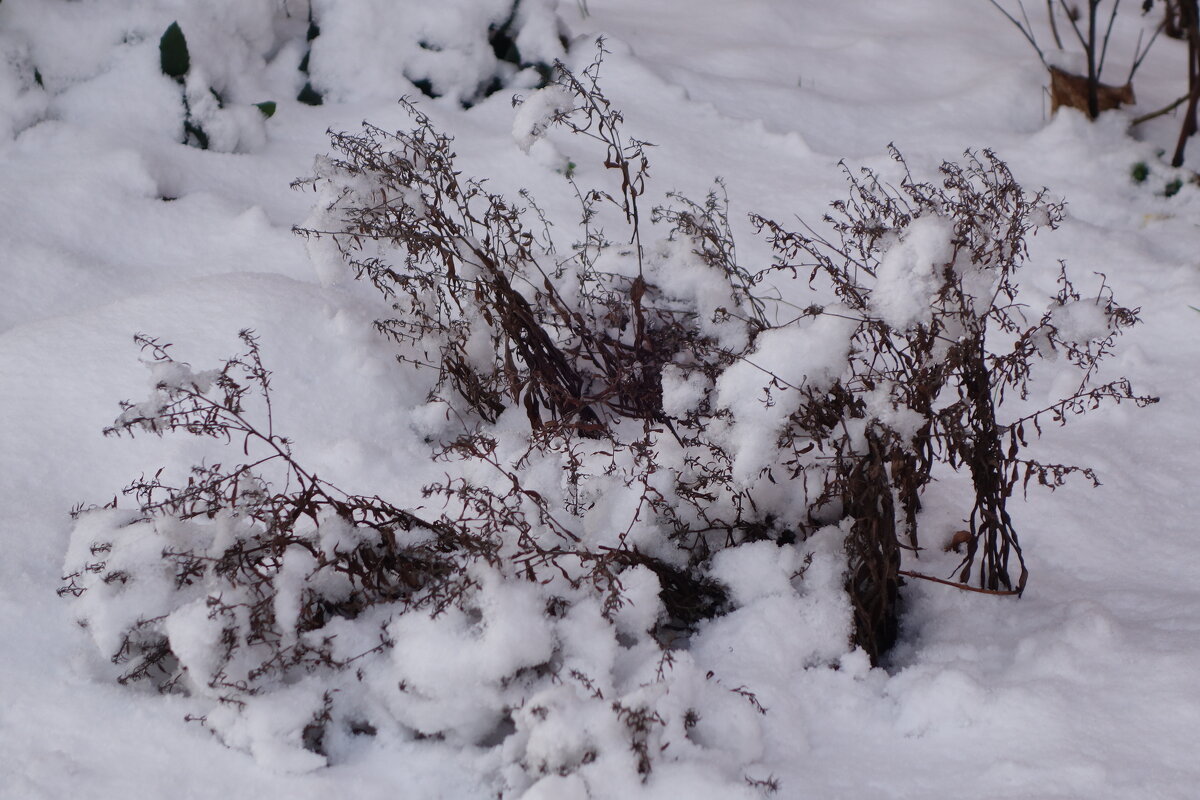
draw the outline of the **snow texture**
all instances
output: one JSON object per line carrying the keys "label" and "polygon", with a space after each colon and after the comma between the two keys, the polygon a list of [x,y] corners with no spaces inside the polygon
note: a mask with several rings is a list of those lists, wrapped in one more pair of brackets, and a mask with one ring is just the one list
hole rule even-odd
{"label": "snow texture", "polygon": [[[612,181],[593,148],[545,134],[545,120],[565,102],[553,89],[536,93],[537,71],[498,59],[486,37],[514,8],[507,0],[96,0],[0,2],[0,409],[0,642],[0,798],[124,797],[461,798],[750,800],[778,780],[780,797],[954,797],[973,790],[993,798],[1192,798],[1200,773],[1193,750],[1200,717],[1195,675],[1200,652],[1194,455],[1200,448],[1193,398],[1200,394],[1200,271],[1196,259],[1200,189],[1155,154],[1174,145],[1179,120],[1163,116],[1129,131],[1124,111],[1090,122],[1068,109],[1048,118],[1041,99],[1045,72],[990,5],[916,0],[885,8],[842,0],[521,1],[511,30],[522,62],[587,64],[595,34],[608,36],[603,81],[636,137],[655,143],[648,210],[672,188],[700,198],[718,174],[726,180],[743,263],[765,265],[770,251],[744,221],[745,211],[815,221],[845,189],[837,161],[891,170],[885,145],[893,140],[921,176],[969,148],[993,147],[1028,189],[1047,185],[1071,202],[1061,230],[1034,239],[1023,291],[1052,297],[1060,259],[1105,277],[1146,322],[1124,340],[1112,367],[1164,401],[1148,410],[1120,407],[1050,431],[1035,452],[1099,469],[1102,488],[1073,484],[1010,505],[1033,573],[1022,600],[989,598],[918,580],[907,584],[900,644],[882,669],[850,645],[841,526],[793,543],[757,542],[720,552],[706,568],[729,592],[726,613],[665,644],[661,578],[645,566],[622,572],[624,604],[614,610],[562,579],[543,586],[479,566],[469,603],[436,616],[383,606],[321,630],[354,669],[290,673],[237,707],[210,684],[222,636],[245,636],[247,620],[212,613],[213,584],[181,584],[162,556],[166,546],[217,555],[250,532],[242,517],[142,520],[121,504],[68,518],[75,503],[109,501],[133,476],[237,460],[239,445],[183,437],[102,438],[126,396],[160,408],[163,385],[206,388],[243,327],[256,330],[273,375],[275,423],[315,472],[341,486],[428,511],[421,487],[445,475],[429,446],[457,430],[444,407],[427,403],[429,375],[397,368],[394,348],[371,329],[390,307],[351,275],[329,239],[301,241],[291,226],[331,224],[332,194],[289,189],[329,149],[326,131],[409,124],[394,102],[424,82],[440,97],[420,107],[453,136],[465,170],[507,194],[529,187],[567,247],[579,208],[562,175],[568,153],[579,180]],[[760,335],[746,358],[712,380],[676,364],[663,370],[663,406],[669,414],[706,402],[729,415],[710,432],[732,453],[734,479],[802,512],[807,498],[793,485],[766,486],[760,470],[775,461],[790,393],[831,382],[845,363],[852,324],[829,313]],[[888,324],[919,324],[950,253],[945,220],[926,215],[886,246],[873,292]],[[673,301],[695,308],[705,334],[733,349],[750,345],[716,313],[735,298],[684,242],[649,240],[643,265]],[[297,617],[316,558],[358,545],[362,531],[326,518],[274,567],[272,609],[282,631]],[[905,554],[904,568],[947,577],[959,560],[939,546],[964,524],[969,486],[949,473],[931,487],[922,514],[925,550]],[[132,629],[147,647],[165,640],[187,669],[183,695],[117,685],[122,668],[109,660]],[[1136,76],[1140,115],[1181,95],[1185,44],[1162,37]],[[588,484],[579,532],[586,543],[607,543],[637,512],[618,479]],[[183,87],[159,71],[158,37],[176,20],[187,37],[192,66]],[[130,337],[142,331],[172,342],[192,368],[146,370]],[[1087,295],[1055,312],[1061,330],[1083,340],[1103,335],[1098,307]],[[529,465],[530,486],[559,499],[571,488],[556,460]],[[902,434],[916,428],[879,385],[867,399],[868,411]],[[1108,58],[1128,57],[1145,18],[1121,8]],[[660,431],[663,486],[687,470],[680,444]],[[815,302],[803,276],[770,288],[785,309]],[[628,541],[661,556],[661,531],[644,515]],[[309,725],[330,706],[338,720],[315,753]],[[183,144],[186,113],[210,134],[208,151]],[[518,415],[496,423],[507,458],[517,452]],[[1031,385],[1030,408],[1065,388],[1048,375]],[[87,584],[77,599],[52,594],[73,571]],[[483,97],[496,78],[527,99],[515,112],[507,92]],[[630,272],[633,261],[621,240],[605,264]],[[295,101],[307,80],[325,96],[321,107]],[[251,661],[233,660],[225,678],[250,681]],[[1152,166],[1146,184],[1128,179],[1135,162]],[[640,774],[637,747],[655,755],[651,773]],[[1170,199],[1161,190],[1177,176],[1183,187]],[[269,120],[253,104],[277,102]],[[308,42],[309,11],[321,32]]]}
{"label": "snow texture", "polygon": [[954,231],[950,221],[936,216],[926,216],[915,219],[881,255],[872,296],[873,306],[888,325],[902,331],[921,324],[928,324],[932,314],[931,301],[943,282],[942,276],[948,268],[952,268]]}

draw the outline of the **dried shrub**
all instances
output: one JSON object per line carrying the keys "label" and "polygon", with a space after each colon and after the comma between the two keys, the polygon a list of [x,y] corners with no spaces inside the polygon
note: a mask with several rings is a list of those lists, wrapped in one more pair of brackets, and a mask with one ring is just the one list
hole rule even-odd
{"label": "dried shrub", "polygon": [[[413,130],[390,133],[366,124],[361,134],[334,133],[331,140],[337,155],[322,164],[320,178],[347,186],[328,209],[336,228],[299,230],[308,237],[331,237],[350,265],[394,303],[397,316],[377,322],[378,330],[407,348],[400,360],[437,370],[437,396],[490,423],[511,404],[523,407],[533,430],[569,428],[594,437],[618,419],[660,420],[659,372],[685,350],[695,362],[728,362],[730,356],[698,328],[693,310],[673,304],[643,275],[638,202],[649,169],[642,141],[621,139],[621,118],[598,88],[599,60],[579,77],[563,70],[558,88],[571,93],[579,103],[557,114],[554,119],[577,134],[598,139],[606,147],[605,164],[621,176],[619,196],[599,190],[581,191],[582,237],[571,258],[558,260],[541,212],[527,195],[523,207],[487,190],[482,180],[461,177],[449,136],[435,129],[427,116],[403,100],[415,123]],[[597,258],[610,244],[589,226],[600,202],[619,206],[629,227],[637,264],[633,275],[597,269]],[[683,236],[699,235],[694,212],[663,212]],[[402,266],[378,257],[379,246],[405,254]],[[726,263],[711,261],[719,271]]]}
{"label": "dried shrub", "polygon": [[[126,405],[109,434],[179,431],[241,444],[245,462],[196,466],[184,484],[143,477],[127,488],[137,510],[81,514],[64,593],[81,599],[98,644],[125,669],[120,677],[203,694],[242,714],[262,697],[313,685],[292,732],[295,747],[325,754],[343,738],[401,720],[418,736],[503,745],[517,768],[506,780],[515,793],[540,776],[586,770],[604,743],[574,734],[571,747],[546,748],[579,717],[620,737],[633,771],[645,777],[670,744],[684,752],[703,709],[731,691],[765,714],[751,690],[692,675],[678,684],[679,698],[652,686],[703,667],[672,654],[704,621],[737,609],[737,600],[715,562],[767,541],[796,558],[786,579],[798,586],[820,543],[837,536],[854,640],[877,664],[897,637],[900,577],[931,577],[900,568],[903,548],[918,554],[922,495],[938,468],[966,469],[974,492],[956,585],[997,594],[1021,594],[1028,574],[1007,504],[1019,485],[1058,486],[1072,473],[1096,480],[1090,469],[1033,460],[1023,453],[1029,437],[1107,401],[1150,404],[1123,379],[1100,381],[1098,367],[1138,312],[1118,305],[1105,284],[1085,301],[1062,269],[1058,293],[1038,315],[1017,299],[1029,235],[1061,222],[1062,205],[1023,189],[990,151],[942,165],[940,183],[918,182],[893,150],[903,176],[895,187],[868,170],[848,174],[849,194],[824,219],[825,234],[752,217],[776,251],[776,263],[756,274],[739,265],[723,185],[699,203],[676,195],[643,220],[649,144],[623,135],[622,118],[599,87],[601,56],[579,75],[560,68],[554,84],[533,97],[536,135],[555,125],[599,145],[611,187],[575,187],[581,214],[576,243],[556,250],[544,215],[526,194],[514,203],[457,168],[452,140],[411,104],[412,130],[332,134],[335,156],[319,160],[314,186],[325,192],[320,224],[299,232],[332,242],[356,274],[392,301],[392,315],[376,323],[404,366],[432,372],[430,397],[460,427],[432,448],[445,476],[423,488],[442,508],[434,517],[339,489],[301,466],[272,422],[270,381],[253,334],[243,331],[244,352],[213,372],[196,373],[153,338],[138,338],[159,381],[150,402]],[[487,637],[488,614],[520,616],[528,651],[470,682],[488,687],[485,701],[407,684],[403,640],[440,624],[461,648]],[[591,675],[562,627],[589,613],[615,649],[657,654],[652,683],[620,688],[611,672]],[[1013,401],[1026,404],[1036,362],[1056,356],[1080,371],[1078,391],[1043,408],[1005,415]],[[806,279],[820,300],[798,312],[765,287],[791,277]],[[654,585],[649,616],[629,622],[633,585]],[[601,221],[624,224],[625,240],[612,243]]]}
{"label": "dried shrub", "polygon": [[[123,492],[134,499],[138,512],[122,518],[121,529],[148,525],[163,541],[161,557],[178,605],[202,597],[209,619],[220,628],[221,652],[204,675],[189,676],[232,704],[257,691],[265,680],[320,668],[344,668],[348,662],[333,657],[327,640],[305,636],[336,618],[352,620],[381,603],[440,612],[474,586],[468,567],[474,560],[495,561],[499,543],[474,536],[446,521],[428,522],[377,497],[351,495],[316,477],[295,462],[288,439],[274,432],[270,403],[270,372],[263,367],[256,337],[247,330],[239,335],[247,349],[217,370],[199,373],[170,356],[169,345],[141,335],[136,339],[160,379],[149,403],[123,403],[123,413],[105,435],[163,434],[176,431],[241,444],[244,453],[259,457],[232,467],[217,463],[193,467],[184,485],[165,484],[161,471],[133,482]],[[123,635],[111,659],[125,667],[120,682],[149,678],[164,691],[179,688],[184,665],[169,653],[164,615],[142,616]],[[136,577],[125,568],[111,563],[123,547],[120,541],[101,541],[91,545],[92,558],[67,577],[60,594],[81,595],[88,586],[124,584]],[[296,612],[280,620],[278,601],[285,592],[295,593]],[[264,429],[256,426],[247,410],[255,399],[267,418]],[[270,470],[276,473],[279,489],[261,477]]]}
{"label": "dried shrub", "polygon": [[[794,233],[765,218],[756,218],[779,254],[776,269],[826,282],[841,303],[837,307],[812,308],[808,314],[845,314],[854,320],[849,368],[834,391],[806,392],[793,416],[789,442],[798,457],[815,446],[835,462],[818,504],[841,500],[843,512],[857,520],[849,545],[854,572],[848,587],[856,606],[860,642],[870,652],[880,652],[894,636],[894,619],[886,610],[895,594],[898,560],[894,545],[894,498],[903,508],[907,546],[918,549],[917,524],[921,493],[937,463],[969,470],[975,495],[968,521],[970,536],[958,579],[965,584],[975,569],[979,585],[988,592],[1022,592],[1028,576],[1007,504],[1015,489],[1033,482],[1053,489],[1075,472],[1096,483],[1091,469],[1037,461],[1022,454],[1029,434],[1040,434],[1043,420],[1061,423],[1106,401],[1149,404],[1156,398],[1136,395],[1125,378],[1094,384],[1096,372],[1120,333],[1137,322],[1137,310],[1121,307],[1103,282],[1095,298],[1082,299],[1061,265],[1060,290],[1041,315],[1031,315],[1018,298],[1018,272],[1027,258],[1027,238],[1041,227],[1055,228],[1062,219],[1062,204],[1025,191],[994,153],[966,154],[964,163],[943,163],[941,185],[914,180],[898,151],[892,151],[904,174],[897,189],[868,170],[848,175],[851,195],[824,218],[834,237],[830,240],[810,229]],[[1058,354],[1082,373],[1077,392],[1046,407],[1004,421],[999,410],[1013,397],[1026,401],[1035,363]],[[838,429],[848,420],[860,420],[860,434]]]}
{"label": "dried shrub", "polygon": [[[530,425],[529,449],[521,461],[559,453],[574,488],[599,475],[638,489],[641,498],[630,526],[665,520],[687,556],[686,572],[631,548],[623,534],[592,568],[600,573],[635,563],[650,566],[665,582],[664,594],[678,619],[696,618],[695,608],[719,608],[720,592],[697,571],[714,549],[762,520],[744,515],[745,497],[734,502],[733,517],[719,516],[710,487],[728,488],[727,457],[721,444],[703,435],[707,418],[721,411],[690,408],[684,415],[666,413],[662,398],[663,369],[711,381],[746,350],[765,323],[762,301],[753,295],[750,276],[736,262],[723,199],[715,192],[700,205],[676,197],[680,207],[655,209],[651,221],[668,227],[670,238],[687,247],[695,267],[720,285],[721,304],[703,309],[673,297],[650,278],[657,258],[643,251],[639,204],[648,172],[647,143],[622,136],[622,117],[598,87],[600,58],[578,76],[562,69],[553,89],[569,99],[546,120],[603,145],[605,166],[620,180],[616,191],[575,188],[581,204],[580,239],[565,258],[558,255],[539,209],[527,195],[521,207],[486,189],[482,181],[460,177],[450,139],[413,107],[414,130],[390,133],[365,124],[362,134],[333,134],[336,157],[322,163],[319,181],[339,187],[327,209],[328,226],[301,230],[306,237],[330,237],[359,277],[370,281],[392,302],[397,315],[377,322],[378,329],[401,346],[401,362],[437,371],[432,401],[447,403],[464,422],[462,435],[439,450],[438,457],[489,461],[522,496],[518,472],[494,460],[495,443],[485,429],[510,407],[521,408]],[[666,433],[686,447],[691,465],[669,496],[655,486],[657,441]],[[615,209],[628,229],[630,254],[620,271],[599,268],[615,248],[594,222],[602,209]],[[577,540],[554,514],[538,497],[541,521],[559,531],[564,542]],[[588,506],[573,492],[564,510],[579,517]],[[583,453],[580,440],[602,440],[603,450]],[[381,257],[380,252],[403,253],[402,265]]]}

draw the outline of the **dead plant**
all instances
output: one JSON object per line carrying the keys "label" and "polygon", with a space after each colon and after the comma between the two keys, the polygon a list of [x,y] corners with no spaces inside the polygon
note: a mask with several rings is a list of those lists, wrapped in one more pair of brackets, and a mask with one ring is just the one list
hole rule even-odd
{"label": "dead plant", "polygon": [[[1137,310],[1120,307],[1103,281],[1094,298],[1082,299],[1062,267],[1059,292],[1038,315],[1017,299],[1029,236],[1062,220],[1062,204],[1025,190],[990,150],[942,165],[940,184],[917,181],[894,149],[903,176],[894,187],[869,170],[848,174],[849,194],[824,219],[828,232],[792,231],[762,216],[751,218],[776,251],[776,264],[756,273],[739,264],[722,185],[700,203],[678,196],[645,216],[649,144],[623,134],[623,117],[599,88],[602,45],[594,63],[576,75],[559,66],[553,89],[569,99],[547,122],[599,145],[610,186],[574,187],[581,211],[578,239],[566,252],[555,249],[544,214],[526,193],[515,203],[458,168],[451,138],[407,100],[412,130],[331,134],[335,156],[320,161],[312,184],[329,191],[323,224],[299,233],[332,240],[354,271],[391,301],[393,313],[376,327],[397,345],[402,365],[433,371],[431,402],[441,403],[460,430],[433,445],[432,457],[447,464],[445,477],[423,488],[442,508],[432,519],[383,500],[345,492],[301,466],[272,421],[270,380],[253,333],[240,334],[246,350],[215,371],[196,373],[153,337],[137,337],[160,381],[150,402],[126,405],[109,434],[182,432],[241,444],[244,462],[195,466],[184,484],[171,484],[160,471],[128,486],[136,508],[123,523],[162,539],[161,562],[176,593],[201,603],[220,636],[206,674],[187,677],[232,704],[303,673],[345,670],[354,660],[395,647],[385,628],[359,654],[337,654],[326,629],[377,609],[442,613],[469,601],[483,566],[505,580],[555,584],[596,598],[610,617],[624,604],[622,577],[635,567],[654,573],[665,612],[655,628],[663,648],[731,607],[726,589],[708,571],[716,551],[767,538],[785,546],[835,525],[845,532],[855,640],[877,663],[896,638],[902,548],[918,553],[922,495],[939,465],[968,470],[974,492],[958,581],[991,593],[1021,594],[1028,574],[1007,504],[1019,484],[1059,485],[1072,473],[1097,481],[1090,469],[1033,460],[1023,452],[1030,436],[1107,401],[1151,404],[1123,379],[1102,381],[1097,371],[1120,333],[1137,322]],[[164,689],[186,683],[164,622],[168,612],[152,604],[131,620],[110,656],[129,665],[121,680],[152,679]],[[766,460],[748,478],[736,449],[756,423],[735,413],[722,383],[734,369],[756,378],[762,407],[775,408]],[[117,558],[140,540],[123,528],[98,541],[61,591],[74,596],[141,580]],[[789,380],[757,361],[768,336],[840,353],[827,374]],[[1009,413],[1013,401],[1027,401],[1036,362],[1056,353],[1081,372],[1078,391],[1038,410]],[[612,707],[627,726],[642,774],[650,770],[649,736],[661,722],[650,707]],[[763,286],[788,275],[803,278],[833,300],[794,313]],[[702,300],[671,286],[671,277],[689,270],[717,288]],[[818,319],[845,321],[840,342],[803,340]],[[588,535],[586,522],[614,491],[629,501]],[[516,443],[495,424],[511,408],[529,424]],[[297,618],[280,619],[277,597],[301,587]],[[597,220],[615,211],[627,236],[616,246]],[[494,480],[472,481],[455,464],[483,465]],[[315,715],[311,742],[322,742],[327,707]],[[553,486],[532,477],[538,464],[564,481]],[[802,512],[770,488],[786,481]]]}
{"label": "dead plant", "polygon": [[[1048,200],[1045,190],[1029,195],[993,153],[965,153],[964,163],[943,163],[941,185],[914,180],[898,151],[891,152],[905,174],[896,189],[868,170],[848,175],[851,195],[824,218],[835,237],[828,239],[810,228],[794,233],[767,219],[755,218],[778,252],[777,269],[828,283],[842,304],[835,309],[813,308],[807,314],[850,314],[856,321],[848,373],[834,391],[803,392],[788,434],[798,467],[813,447],[829,454],[834,464],[818,505],[840,500],[849,516],[877,515],[879,519],[850,540],[871,574],[869,597],[889,596],[898,565],[891,547],[891,501],[879,482],[883,480],[905,508],[906,538],[914,553],[918,547],[916,510],[936,463],[970,471],[975,497],[968,520],[970,537],[958,580],[965,584],[976,567],[980,586],[991,592],[1022,592],[1028,575],[1007,503],[1016,487],[1034,482],[1054,489],[1073,473],[1098,483],[1091,469],[1031,460],[1022,453],[1029,432],[1040,433],[1044,418],[1061,423],[1106,401],[1150,404],[1157,399],[1135,394],[1125,378],[1094,384],[1100,362],[1109,354],[1117,336],[1138,321],[1137,310],[1119,306],[1104,282],[1094,298],[1083,300],[1061,266],[1060,291],[1043,314],[1032,316],[1018,298],[1018,272],[1028,256],[1026,239],[1042,227],[1055,228],[1062,219],[1062,204]],[[884,302],[912,276],[883,262],[890,250],[912,236],[914,225],[923,220],[945,225],[944,247],[916,257],[930,258],[927,299],[907,317]],[[1006,421],[1000,413],[1008,399],[1027,400],[1035,363],[1059,352],[1082,373],[1077,392],[1051,405]],[[1078,310],[1091,316],[1095,328],[1074,336],[1063,319]],[[868,424],[861,438],[843,427],[845,419],[862,419]],[[908,420],[906,426],[887,422],[890,417]]]}

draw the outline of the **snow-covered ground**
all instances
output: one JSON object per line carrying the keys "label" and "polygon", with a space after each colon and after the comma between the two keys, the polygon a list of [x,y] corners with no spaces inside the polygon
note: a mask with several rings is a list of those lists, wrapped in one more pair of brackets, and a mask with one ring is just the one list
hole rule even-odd
{"label": "snow-covered ground", "polygon": [[[846,194],[840,162],[891,170],[887,144],[895,143],[917,176],[934,177],[938,163],[991,147],[1026,187],[1066,199],[1068,218],[1030,241],[1029,286],[1049,292],[1064,258],[1082,284],[1099,272],[1144,321],[1121,339],[1109,370],[1162,402],[1144,409],[1104,406],[1033,446],[1050,460],[1096,468],[1103,485],[1032,492],[1010,506],[1032,574],[1023,598],[996,598],[911,580],[905,588],[901,639],[884,670],[847,644],[838,577],[826,542],[801,587],[758,585],[744,577],[782,575],[803,550],[727,552],[713,573],[731,584],[739,610],[712,622],[681,655],[676,697],[692,695],[712,710],[642,782],[624,754],[602,752],[594,764],[564,753],[587,723],[602,745],[602,722],[571,718],[594,712],[568,697],[552,710],[564,717],[540,728],[530,719],[506,743],[455,738],[481,686],[530,664],[556,635],[564,656],[595,670],[612,670],[610,692],[643,668],[633,617],[588,640],[587,623],[502,632],[521,621],[522,589],[494,590],[489,639],[462,629],[431,634],[419,619],[404,622],[416,641],[462,648],[461,663],[398,655],[394,667],[432,693],[432,712],[464,715],[444,738],[421,738],[404,726],[343,742],[329,767],[278,741],[296,743],[284,697],[228,736],[233,748],[184,716],[210,710],[202,699],[125,686],[77,623],[79,609],[57,596],[79,503],[106,503],[130,480],[163,467],[238,457],[186,436],[102,438],[118,412],[117,400],[141,400],[152,387],[132,334],[146,333],[175,344],[175,356],[206,370],[239,350],[238,330],[257,331],[267,366],[274,371],[275,426],[292,438],[298,458],[332,483],[401,504],[420,505],[420,485],[446,468],[428,464],[428,432],[437,428],[424,402],[428,386],[398,365],[371,322],[386,313],[378,296],[321,246],[307,246],[291,226],[306,223],[318,200],[292,184],[330,147],[326,131],[357,130],[362,120],[394,130],[411,124],[397,103],[418,68],[448,86],[470,84],[492,66],[490,53],[421,48],[417,42],[454,40],[504,3],[456,1],[313,0],[323,30],[311,46],[310,77],[325,103],[307,106],[294,100],[309,78],[297,69],[309,48],[304,0],[4,0],[0,5],[0,797],[758,797],[771,777],[781,798],[1187,798],[1196,796],[1200,739],[1200,187],[1162,157],[1174,147],[1178,120],[1169,115],[1128,131],[1132,118],[1184,93],[1184,44],[1162,38],[1137,75],[1138,105],[1094,122],[1071,110],[1050,117],[1045,72],[1021,36],[984,0],[544,0],[531,10],[524,51],[555,57],[554,32],[537,26],[554,11],[571,41],[567,61],[579,68],[594,56],[594,36],[607,36],[602,88],[623,112],[628,134],[652,142],[650,205],[672,190],[700,198],[720,175],[727,185],[740,259],[749,267],[766,266],[768,245],[749,226],[748,213],[818,221],[829,202]],[[529,188],[560,228],[577,207],[559,171],[569,159],[580,182],[607,180],[595,148],[555,133],[553,148],[514,138],[513,94],[526,94],[536,75],[508,75],[512,85],[464,110],[453,95],[418,106],[453,137],[463,171],[488,178],[497,191]],[[927,574],[949,575],[958,559],[939,548],[971,509],[960,480],[935,484],[922,523],[927,554],[915,566]],[[173,20],[186,34],[191,57],[186,89],[159,70],[159,37]],[[1142,20],[1125,7],[1109,54],[1113,74],[1124,73]],[[211,151],[182,144],[185,91],[195,120],[209,131]],[[512,764],[557,754],[568,765],[536,783]],[[1034,384],[1031,403],[1047,402],[1066,390],[1052,380]],[[768,713],[709,686],[747,687]],[[397,701],[398,720],[424,714]],[[1188,167],[1200,162],[1200,142],[1192,142]],[[1134,182],[1131,170],[1145,162],[1148,179]],[[275,101],[268,120],[252,104]],[[1173,197],[1163,189],[1177,176],[1183,185]]]}

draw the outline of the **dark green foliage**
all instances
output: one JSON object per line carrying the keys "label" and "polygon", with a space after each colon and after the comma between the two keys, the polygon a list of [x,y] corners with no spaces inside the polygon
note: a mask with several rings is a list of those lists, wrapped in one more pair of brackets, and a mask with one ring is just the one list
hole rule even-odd
{"label": "dark green foliage", "polygon": [[1176,177],[1165,185],[1163,194],[1167,197],[1172,197],[1178,193],[1182,187],[1183,183],[1181,178]]}
{"label": "dark green foliage", "polygon": [[209,139],[207,134],[202,127],[193,121],[189,115],[184,124],[185,136],[184,143],[197,147],[203,150],[209,149]]}
{"label": "dark green foliage", "polygon": [[265,118],[271,118],[275,113],[277,109],[277,104],[273,101],[267,101],[255,104]]}
{"label": "dark green foliage", "polygon": [[1131,178],[1137,183],[1143,183],[1149,177],[1149,166],[1144,162],[1138,162],[1131,168]]}
{"label": "dark green foliage", "polygon": [[[514,0],[507,16],[503,20],[490,24],[486,33],[486,41],[498,63],[496,72],[477,87],[474,92],[461,98],[462,107],[468,108],[483,99],[505,89],[514,67],[518,70],[533,69],[540,78],[536,85],[539,89],[554,81],[554,66],[548,62],[525,59],[517,45],[517,38],[520,32],[518,12],[521,0]],[[444,94],[435,89],[428,75],[408,76],[414,87],[427,97],[436,98]],[[419,47],[435,52],[441,50],[441,46],[435,42],[421,41]],[[565,50],[567,46],[566,39],[560,36],[560,41]]]}
{"label": "dark green foliage", "polygon": [[311,82],[307,82],[297,97],[298,101],[307,105],[318,106],[323,104],[323,96],[313,88]]}
{"label": "dark green foliage", "polygon": [[[159,46],[160,52],[160,65],[164,74],[172,78],[182,86],[190,67],[190,59],[185,36],[177,22],[173,22],[162,35]],[[209,149],[209,140],[207,134],[193,118],[185,90],[183,95],[184,117],[184,130],[183,143],[203,149]],[[223,98],[210,86],[210,91],[217,101],[219,107],[223,107]]]}
{"label": "dark green foliage", "polygon": [[190,67],[189,53],[185,37],[177,22],[173,22],[166,30],[160,40],[160,63],[163,73],[181,82],[188,72]]}
{"label": "dark green foliage", "polygon": [[[309,15],[309,26],[306,33],[306,42],[308,46],[302,59],[298,67],[299,71],[307,75],[309,72],[309,64],[311,53],[311,42],[317,38],[320,34],[320,30],[319,25],[312,19],[312,10],[310,4]],[[316,105],[320,103],[308,103],[314,105]],[[302,99],[301,102],[307,102]]]}
{"label": "dark green foliage", "polygon": [[514,4],[509,16],[501,25],[492,25],[489,29],[489,44],[495,56],[498,60],[520,65],[522,61],[519,49],[516,43],[514,25],[519,2]]}
{"label": "dark green foliage", "polygon": [[432,82],[426,78],[412,79],[413,85],[425,96],[435,100],[441,95],[433,89]]}

